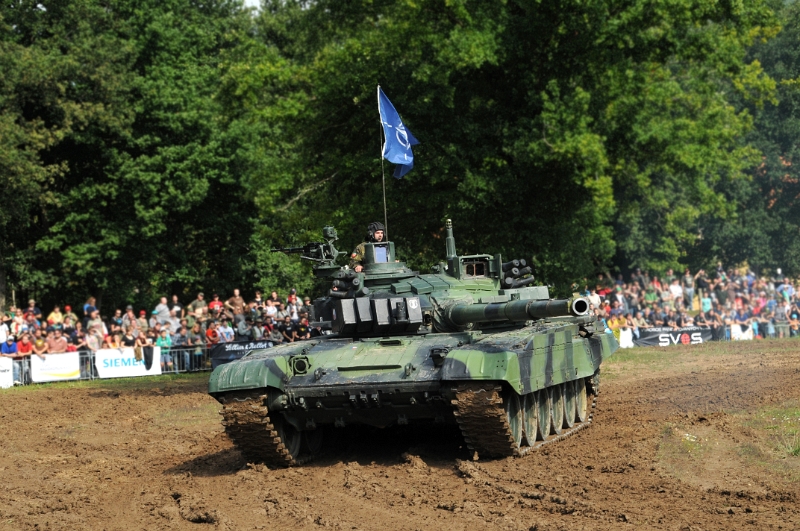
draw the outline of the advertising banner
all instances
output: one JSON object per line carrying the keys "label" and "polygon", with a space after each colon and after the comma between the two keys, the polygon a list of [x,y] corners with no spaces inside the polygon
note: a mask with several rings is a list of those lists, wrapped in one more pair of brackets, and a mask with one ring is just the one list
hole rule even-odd
{"label": "advertising banner", "polygon": [[66,352],[68,353],[50,354],[45,354],[43,359],[36,355],[30,355],[31,377],[32,382],[46,382],[79,379],[80,375],[80,364],[78,352]]}
{"label": "advertising banner", "polygon": [[113,378],[158,375],[162,374],[161,369],[161,362],[160,347],[142,347],[140,359],[137,359],[136,350],[130,347],[114,349],[100,349],[95,354],[95,367],[100,378]]}
{"label": "advertising banner", "polygon": [[683,345],[704,343],[713,340],[713,335],[710,328],[694,327],[686,327],[675,329],[668,327],[639,329],[640,335],[638,339],[634,338],[633,343],[637,346],[659,346],[663,347],[682,344]]}
{"label": "advertising banner", "polygon": [[218,366],[243,357],[245,354],[253,350],[263,349],[271,347],[272,343],[267,341],[247,341],[223,343],[219,343],[211,347],[210,354],[212,361],[212,369]]}
{"label": "advertising banner", "polygon": [[7,388],[12,387],[14,382],[13,377],[13,360],[8,357],[0,357],[0,388]]}

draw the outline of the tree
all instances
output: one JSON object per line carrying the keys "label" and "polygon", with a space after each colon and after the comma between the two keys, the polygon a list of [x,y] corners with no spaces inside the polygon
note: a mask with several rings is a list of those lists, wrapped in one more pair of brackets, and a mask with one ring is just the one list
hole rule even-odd
{"label": "tree", "polygon": [[[24,289],[48,290],[52,298],[84,298],[89,292],[105,298],[110,305],[133,300],[145,305],[167,290],[224,289],[243,281],[252,231],[253,205],[239,180],[236,155],[240,142],[236,131],[224,129],[214,97],[218,88],[217,56],[236,44],[235,34],[245,34],[250,18],[239,1],[217,0],[198,5],[187,0],[152,2],[73,0],[40,7],[30,4],[2,8],[5,24],[3,61],[12,61],[18,53],[18,78],[9,78],[4,86],[11,127],[28,133],[10,151],[10,161],[26,158],[29,166],[16,170],[38,185],[13,219],[30,221],[29,226],[14,225],[12,282]],[[46,66],[31,77],[31,61]],[[5,178],[15,179],[13,172],[3,168]]]}
{"label": "tree", "polygon": [[747,263],[756,270],[782,268],[784,274],[797,275],[800,271],[800,173],[797,166],[800,161],[798,142],[800,138],[800,31],[800,5],[776,3],[776,9],[783,27],[777,37],[765,43],[758,43],[749,50],[749,60],[759,62],[777,85],[776,98],[760,106],[744,100],[738,103],[753,114],[755,126],[743,141],[759,150],[762,156],[751,172],[752,178],[725,190],[726,199],[735,211],[737,216],[725,223],[705,219],[705,237],[695,251],[696,257],[717,257],[729,264]]}
{"label": "tree", "polygon": [[388,182],[389,236],[398,242],[401,256],[419,268],[443,255],[443,219],[454,218],[459,252],[502,252],[510,257],[532,257],[540,278],[565,285],[611,265],[611,259],[650,267],[678,263],[695,243],[700,216],[715,218],[731,215],[722,190],[743,179],[758,153],[738,140],[752,125],[748,111],[738,111],[730,101],[737,95],[757,103],[769,97],[774,86],[755,61],[745,62],[746,49],[755,39],[771,37],[777,29],[771,12],[763,2],[732,5],[695,1],[612,3],[447,2],[427,0],[414,3],[366,0],[362,2],[265,2],[254,39],[228,54],[220,100],[234,120],[274,133],[250,149],[260,157],[247,171],[270,236],[286,240],[326,223],[334,223],[354,246],[367,222],[381,217],[379,139],[374,87],[380,83],[420,142],[415,169],[402,180]]}

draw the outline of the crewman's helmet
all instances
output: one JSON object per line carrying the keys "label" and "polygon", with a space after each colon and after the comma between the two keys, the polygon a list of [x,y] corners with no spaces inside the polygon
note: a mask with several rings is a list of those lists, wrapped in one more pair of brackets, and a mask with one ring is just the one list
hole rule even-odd
{"label": "crewman's helmet", "polygon": [[371,242],[375,242],[375,232],[380,231],[384,232],[384,238],[385,236],[385,228],[383,224],[379,222],[371,222],[368,227],[368,240]]}

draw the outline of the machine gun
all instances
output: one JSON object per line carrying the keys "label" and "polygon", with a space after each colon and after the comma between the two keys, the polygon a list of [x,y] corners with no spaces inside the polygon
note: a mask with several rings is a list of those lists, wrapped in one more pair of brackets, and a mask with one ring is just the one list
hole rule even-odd
{"label": "machine gun", "polygon": [[332,243],[338,239],[337,231],[332,226],[325,226],[322,231],[324,242],[313,242],[307,243],[302,246],[273,248],[270,252],[282,252],[288,254],[301,254],[301,259],[308,260],[316,263],[315,268],[324,267],[336,267],[335,262],[340,253]]}

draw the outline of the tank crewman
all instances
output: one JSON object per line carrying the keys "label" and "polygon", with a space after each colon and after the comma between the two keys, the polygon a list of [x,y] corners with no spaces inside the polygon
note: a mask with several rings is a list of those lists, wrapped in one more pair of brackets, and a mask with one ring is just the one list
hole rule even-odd
{"label": "tank crewman", "polygon": [[[383,224],[379,222],[369,223],[367,237],[368,242],[383,242],[385,228]],[[362,262],[364,257],[365,250],[364,246],[367,242],[363,242],[357,246],[351,255],[350,266],[352,268],[357,272],[361,272],[363,268]]]}

